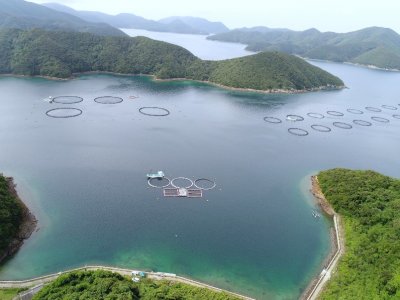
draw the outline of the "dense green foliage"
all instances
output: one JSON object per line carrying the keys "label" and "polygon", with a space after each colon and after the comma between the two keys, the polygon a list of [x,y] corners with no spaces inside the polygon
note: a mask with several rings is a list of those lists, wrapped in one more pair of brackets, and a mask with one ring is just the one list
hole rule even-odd
{"label": "dense green foliage", "polygon": [[249,88],[258,90],[281,89],[309,89],[321,87],[342,86],[343,82],[336,77],[294,56],[272,52],[258,54],[242,58],[220,61],[203,61],[196,57],[184,48],[167,43],[153,40],[143,37],[102,37],[86,33],[60,32],[52,32],[37,30],[26,31],[16,30],[0,30],[0,73],[11,73],[15,74],[48,76],[62,78],[70,77],[74,73],[89,71],[103,71],[127,74],[141,74],[154,75],[158,78],[163,79],[184,78],[211,82],[237,88]]}
{"label": "dense green foliage", "polygon": [[60,31],[91,32],[90,33],[101,35],[105,35],[126,36],[123,32],[118,29],[106,24],[95,23],[87,22],[75,16],[64,13],[33,3],[21,0],[0,0],[0,28],[14,28],[25,29],[40,28],[49,30]]}
{"label": "dense green foliage", "polygon": [[400,180],[391,178],[372,171],[354,171],[343,169],[335,169],[321,172],[318,177],[323,193],[334,208],[342,217],[344,222],[346,251],[339,264],[338,270],[329,282],[321,297],[323,299],[400,299]]}
{"label": "dense green foliage", "polygon": [[75,299],[96,300],[128,300],[139,299],[139,293],[138,289],[134,287],[130,280],[116,273],[101,271],[97,271],[93,272],[89,271],[79,271],[62,275],[53,282],[44,288],[32,298],[39,300],[56,300],[65,299],[71,300]]}
{"label": "dense green foliage", "polygon": [[224,292],[215,292],[211,290],[204,288],[196,287],[189,285],[181,283],[175,283],[167,281],[155,281],[146,279],[135,285],[139,288],[140,299],[145,300],[150,300],[157,299],[161,300],[174,299],[185,299],[208,300],[233,300],[238,298],[228,294]]}
{"label": "dense green foliage", "polygon": [[320,59],[341,62],[349,62],[389,69],[400,69],[400,35],[391,29],[375,27],[362,29],[358,31],[346,33],[320,32],[315,29],[311,29],[304,31],[296,31],[280,29],[254,28],[255,29],[239,29],[209,37],[209,39],[247,44],[247,49],[253,51],[280,51],[291,54],[295,54],[314,59]]}
{"label": "dense green foliage", "polygon": [[10,193],[9,187],[6,178],[0,175],[0,256],[7,247],[12,240],[18,234],[19,228],[22,222],[23,216],[23,209],[20,203],[13,194]]}
{"label": "dense green foliage", "polygon": [[118,274],[105,271],[79,271],[62,275],[53,282],[41,290],[32,300],[73,300],[77,299],[84,300],[128,300],[132,299],[155,300],[155,299],[162,300],[179,300],[189,299],[204,300],[231,300],[238,299],[225,293],[214,292],[210,290],[191,286],[179,283],[173,283],[166,281],[154,281],[147,279],[143,280],[139,283],[134,283],[129,279]]}
{"label": "dense green foliage", "polygon": [[190,17],[173,17],[167,18],[157,21],[151,20],[132,14],[126,13],[122,13],[115,15],[111,15],[93,11],[77,11],[67,6],[56,3],[45,3],[43,5],[52,9],[70,14],[89,22],[102,22],[118,28],[127,28],[142,29],[150,31],[183,33],[190,34],[205,34],[225,32],[230,30],[225,25],[219,22],[211,22],[205,19]]}

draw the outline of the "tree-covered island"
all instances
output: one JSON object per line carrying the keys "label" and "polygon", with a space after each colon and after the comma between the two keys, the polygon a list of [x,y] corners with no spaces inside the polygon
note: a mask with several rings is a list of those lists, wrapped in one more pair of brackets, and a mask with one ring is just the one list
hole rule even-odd
{"label": "tree-covered island", "polygon": [[88,33],[43,31],[37,29],[26,31],[15,29],[2,29],[0,33],[0,74],[9,74],[35,76],[44,76],[60,78],[70,78],[74,73],[91,72],[109,72],[127,74],[153,75],[158,79],[187,79],[207,82],[231,88],[272,92],[298,92],[323,89],[332,89],[341,88],[345,85],[339,78],[294,56],[276,52],[265,52],[245,57],[219,61],[209,61],[201,60],[182,47],[142,37],[99,36]]}

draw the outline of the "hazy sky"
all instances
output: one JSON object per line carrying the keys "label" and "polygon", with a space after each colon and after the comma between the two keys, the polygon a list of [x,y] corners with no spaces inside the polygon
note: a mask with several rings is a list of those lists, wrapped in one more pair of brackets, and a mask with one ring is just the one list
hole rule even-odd
{"label": "hazy sky", "polygon": [[221,21],[231,28],[256,26],[261,25],[271,27],[283,27],[298,30],[302,30],[314,27],[322,31],[346,32],[372,26],[390,27],[400,33],[400,0],[394,0],[297,0],[243,0],[239,1],[225,0],[203,0],[199,1],[167,0],[29,0],[36,3],[55,2],[67,5],[78,10],[92,10],[115,14],[122,12],[128,12],[151,19],[158,19],[169,16],[178,15],[182,16],[186,15],[203,17],[215,21]]}

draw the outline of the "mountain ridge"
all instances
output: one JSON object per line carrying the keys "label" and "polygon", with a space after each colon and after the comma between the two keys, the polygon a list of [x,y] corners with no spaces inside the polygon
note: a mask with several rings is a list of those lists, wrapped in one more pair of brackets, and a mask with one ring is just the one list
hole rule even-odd
{"label": "mountain ridge", "polygon": [[50,30],[66,31],[87,32],[100,35],[107,35],[124,36],[127,35],[118,29],[106,24],[96,23],[89,23],[77,17],[61,12],[33,3],[20,0],[0,0],[0,28],[16,28],[23,29],[40,28]]}
{"label": "mountain ridge", "polygon": [[137,29],[162,32],[169,32],[189,34],[200,34],[207,35],[213,33],[217,33],[229,31],[229,30],[225,25],[220,22],[212,22],[202,18],[192,17],[171,17],[162,19],[158,21],[148,19],[129,13],[122,13],[114,15],[93,11],[81,11],[75,10],[67,6],[56,3],[44,3],[43,6],[51,8],[61,12],[67,13],[91,22],[103,22],[118,28]]}
{"label": "mountain ridge", "polygon": [[240,43],[248,45],[246,50],[255,51],[281,51],[290,54],[298,55],[305,58],[326,60],[338,62],[347,62],[387,69],[400,70],[400,35],[391,29],[380,27],[370,27],[355,31],[346,33],[321,32],[314,28],[303,31],[299,31],[276,29],[262,29],[258,28],[254,29],[249,28],[232,30],[230,32],[214,35],[207,38],[211,40]]}

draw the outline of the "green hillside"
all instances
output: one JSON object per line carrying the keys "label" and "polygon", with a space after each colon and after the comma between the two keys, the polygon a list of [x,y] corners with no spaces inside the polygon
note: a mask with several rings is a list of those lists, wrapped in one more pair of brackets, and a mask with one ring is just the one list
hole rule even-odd
{"label": "green hillside", "polygon": [[87,22],[75,16],[61,12],[33,3],[21,0],[0,0],[0,28],[9,28],[28,29],[39,28],[48,30],[61,31],[88,32],[100,35],[105,35],[126,36],[123,32],[118,29],[106,24]]}
{"label": "green hillside", "polygon": [[316,88],[330,88],[343,86],[343,82],[336,77],[296,57],[284,54],[274,53],[262,53],[242,58],[220,61],[205,61],[201,60],[182,47],[142,37],[102,37],[86,33],[56,32],[37,30],[25,31],[15,30],[0,30],[0,73],[7,74],[37,75],[64,78],[68,78],[74,73],[90,71],[103,71],[127,74],[140,74],[153,75],[161,79],[183,78],[206,81],[236,88],[249,88],[259,90],[282,89],[293,89],[304,90]]}
{"label": "green hillside", "polygon": [[339,262],[338,271],[332,277],[322,294],[321,299],[328,300],[347,299],[400,299],[400,217],[399,213],[400,205],[400,180],[388,177],[372,171],[355,171],[343,169],[335,169],[322,172],[317,176],[322,190],[327,199],[341,216],[344,222],[345,238],[345,253]]}
{"label": "green hillside", "polygon": [[151,300],[155,299],[164,300],[185,299],[208,300],[233,300],[239,298],[220,292],[216,292],[203,288],[195,287],[180,283],[174,283],[166,281],[153,281],[146,278],[139,283],[134,283],[128,278],[112,272],[104,271],[80,271],[66,274],[61,276],[53,282],[42,289],[38,294],[33,297],[33,300],[51,300],[56,299],[61,300],[74,299],[97,300],[115,299],[116,300],[136,300],[134,299]]}
{"label": "green hillside", "polygon": [[19,231],[20,226],[23,220],[23,208],[20,203],[12,193],[10,193],[8,183],[6,178],[0,174],[0,261],[3,256],[6,249],[9,245],[12,240],[16,237]]}
{"label": "green hillside", "polygon": [[247,44],[247,49],[253,51],[280,51],[291,54],[296,54],[307,58],[329,60],[339,62],[349,62],[374,66],[387,69],[400,69],[400,35],[391,29],[376,27],[372,27],[357,31],[346,33],[320,32],[315,29],[311,29],[304,31],[297,31],[277,29],[262,29],[258,28],[250,29],[239,29],[209,37],[209,39],[223,41]]}

